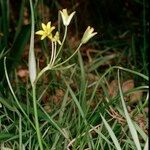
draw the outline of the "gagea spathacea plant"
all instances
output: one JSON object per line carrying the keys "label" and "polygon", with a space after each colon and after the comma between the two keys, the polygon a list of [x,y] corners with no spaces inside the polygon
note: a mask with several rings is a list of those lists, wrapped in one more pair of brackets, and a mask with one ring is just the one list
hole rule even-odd
{"label": "gagea spathacea plant", "polygon": [[[36,70],[36,64],[34,65],[35,67],[35,71],[32,63],[32,62],[36,62],[33,52],[32,50],[32,53],[29,53],[29,64],[29,68],[33,68],[31,69],[33,70],[29,69],[30,79],[32,85],[33,97],[34,110],[36,129],[38,141],[40,142],[40,149],[44,149],[43,148],[41,140],[41,134],[39,128],[38,116],[37,112],[36,95],[36,84],[38,80],[45,72],[49,70],[62,69],[67,69],[71,67],[73,65],[64,66],[66,62],[68,62],[79,50],[82,45],[87,43],[91,38],[97,34],[97,32],[94,32],[94,28],[88,26],[85,32],[84,33],[80,43],[79,44],[77,48],[72,55],[63,61],[60,60],[62,60],[60,57],[60,52],[62,52],[64,43],[66,39],[67,35],[67,31],[68,27],[71,22],[72,19],[75,14],[75,11],[69,14],[68,13],[67,9],[64,9],[60,11],[59,12],[61,16],[64,27],[65,27],[64,34],[60,36],[60,33],[56,30],[55,32],[56,27],[52,25],[51,21],[50,21],[46,24],[42,23],[41,25],[41,29],[35,32],[35,34],[41,36],[41,40],[43,40],[47,38],[51,44],[51,55],[48,63],[46,67],[44,67],[37,75]],[[60,131],[65,137],[65,134],[60,130]],[[32,79],[32,74],[35,77],[33,78]],[[62,37],[62,41],[61,39],[60,37]],[[30,56],[30,54],[31,54],[33,55]],[[33,73],[34,71],[34,75]]]}
{"label": "gagea spathacea plant", "polygon": [[[67,62],[77,53],[82,45],[87,43],[91,38],[97,34],[97,32],[94,32],[94,28],[88,26],[85,32],[84,33],[80,43],[77,48],[72,55],[62,62],[60,62],[61,58],[58,58],[60,53],[62,50],[64,43],[66,39],[67,33],[67,29],[69,25],[70,24],[72,19],[75,14],[75,11],[69,14],[68,13],[67,9],[62,9],[64,10],[60,10],[59,12],[61,16],[63,24],[65,28],[64,34],[61,37],[63,37],[61,42],[60,36],[60,33],[57,31],[55,32],[56,27],[54,26],[52,26],[51,22],[49,22],[46,24],[42,23],[41,25],[42,29],[36,32],[37,35],[41,36],[41,40],[43,40],[46,38],[48,38],[51,43],[52,47],[51,48],[51,56],[50,61],[45,68],[42,69],[37,76],[37,77],[35,81],[36,83],[37,81],[43,74],[44,73],[48,70],[53,70],[57,68],[58,69]],[[64,68],[70,68],[68,67],[73,65],[71,65],[68,66]],[[57,50],[57,45],[59,45],[59,47]]]}

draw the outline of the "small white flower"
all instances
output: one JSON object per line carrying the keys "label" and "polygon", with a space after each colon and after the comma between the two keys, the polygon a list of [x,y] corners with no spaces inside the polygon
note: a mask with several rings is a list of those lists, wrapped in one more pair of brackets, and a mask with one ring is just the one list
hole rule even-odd
{"label": "small white flower", "polygon": [[84,44],[88,42],[91,38],[97,34],[97,32],[94,32],[94,28],[93,28],[89,26],[88,26],[86,30],[83,35],[82,40],[81,38],[81,43]]}
{"label": "small white flower", "polygon": [[67,26],[69,25],[71,20],[75,13],[75,11],[70,14],[69,16],[67,10],[68,9],[64,9],[61,11],[60,12],[63,22],[64,25]]}

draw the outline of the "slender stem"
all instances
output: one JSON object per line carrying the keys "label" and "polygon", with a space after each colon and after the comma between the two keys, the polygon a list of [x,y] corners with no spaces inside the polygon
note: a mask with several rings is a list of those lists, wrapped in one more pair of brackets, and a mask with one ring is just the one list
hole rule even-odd
{"label": "slender stem", "polygon": [[42,139],[39,125],[38,117],[37,106],[36,93],[36,86],[35,83],[32,87],[33,101],[33,107],[34,111],[35,123],[36,130],[38,141],[40,148],[40,150],[43,150],[42,140],[40,139]]}
{"label": "slender stem", "polygon": [[46,111],[45,111],[41,105],[39,105],[39,106],[44,113],[47,117],[49,120],[49,121],[60,133],[70,142],[69,138],[65,133],[57,124],[50,116],[51,115],[48,115]]}
{"label": "slender stem", "polygon": [[54,68],[58,67],[64,64],[72,58],[78,51],[82,45],[82,43],[80,43],[80,44],[73,54],[71,56],[61,63],[53,67]]}
{"label": "slender stem", "polygon": [[[37,76],[36,80],[35,80],[34,84],[36,84],[36,83],[41,76],[47,71],[53,69],[54,69],[64,64],[72,58],[78,51],[82,45],[82,43],[80,43],[80,44],[73,54],[71,56],[61,63],[57,64],[59,65],[54,66],[48,65],[40,71],[38,75]],[[55,58],[56,60],[57,55]]]}
{"label": "slender stem", "polygon": [[51,67],[54,55],[54,44],[52,40],[51,45],[52,43],[52,48],[51,52],[52,50],[51,54],[51,58],[49,64]]}
{"label": "slender stem", "polygon": [[22,120],[21,116],[19,112],[17,112],[19,117],[19,150],[23,149],[22,148]]}
{"label": "slender stem", "polygon": [[56,58],[56,52],[57,44],[55,40],[54,45],[54,52],[52,64],[51,66],[53,66],[55,62]]}
{"label": "slender stem", "polygon": [[48,70],[50,69],[49,65],[47,66],[41,70],[38,74],[34,83],[35,85],[36,83],[41,76]]}
{"label": "slender stem", "polygon": [[63,46],[67,35],[67,26],[65,26],[65,30],[64,35],[61,46],[60,47],[56,56],[56,58],[57,58],[62,49]]}

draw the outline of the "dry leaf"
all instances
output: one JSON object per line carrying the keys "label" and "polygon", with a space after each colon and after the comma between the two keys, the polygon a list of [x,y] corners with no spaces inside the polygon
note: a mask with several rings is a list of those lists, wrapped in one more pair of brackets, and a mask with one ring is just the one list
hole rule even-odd
{"label": "dry leaf", "polygon": [[59,89],[58,88],[55,92],[56,94],[52,96],[51,97],[51,98],[55,104],[59,104],[62,100],[65,94],[63,90]]}
{"label": "dry leaf", "polygon": [[148,120],[146,119],[145,118],[143,114],[138,114],[134,119],[134,120],[140,127],[140,129],[141,127],[146,134],[147,134],[148,130],[148,128],[147,124]]}
{"label": "dry leaf", "polygon": [[29,74],[29,71],[26,69],[19,69],[17,72],[17,76],[23,81],[21,82],[26,82],[28,78]]}
{"label": "dry leaf", "polygon": [[145,107],[144,110],[144,112],[148,114],[149,110],[149,107]]}
{"label": "dry leaf", "polygon": [[21,69],[17,71],[17,73],[18,77],[23,78],[28,77],[29,72],[28,71],[27,69]]}
{"label": "dry leaf", "polygon": [[143,91],[136,91],[130,95],[130,101],[128,102],[132,103],[135,103],[141,100],[141,99],[143,95]]}
{"label": "dry leaf", "polygon": [[64,96],[64,91],[60,89],[58,89],[55,91],[57,96],[62,97]]}
{"label": "dry leaf", "polygon": [[87,77],[89,82],[92,83],[99,80],[99,77],[97,75],[90,73],[88,73]]}
{"label": "dry leaf", "polygon": [[125,81],[122,85],[122,89],[123,93],[124,93],[134,88],[134,80],[133,79]]}
{"label": "dry leaf", "polygon": [[52,112],[52,110],[49,104],[47,104],[44,106],[44,110],[48,113]]}

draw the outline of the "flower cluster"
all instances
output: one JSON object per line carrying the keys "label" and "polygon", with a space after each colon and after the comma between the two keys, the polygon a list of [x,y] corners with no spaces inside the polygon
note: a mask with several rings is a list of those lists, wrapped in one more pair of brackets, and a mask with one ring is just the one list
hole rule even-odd
{"label": "flower cluster", "polygon": [[54,36],[53,36],[52,32],[55,28],[55,26],[51,26],[51,22],[49,22],[45,25],[43,22],[41,25],[42,26],[42,30],[37,31],[36,33],[37,35],[41,35],[41,40],[45,39],[47,36],[51,41],[58,42],[61,46],[61,43],[59,39],[59,34],[58,30]]}
{"label": "flower cluster", "polygon": [[[41,139],[41,134],[39,129],[39,125],[37,109],[36,96],[36,86],[37,82],[39,79],[46,71],[51,70],[62,70],[67,69],[75,65],[73,64],[65,66],[63,65],[65,64],[77,54],[77,53],[80,54],[80,52],[79,51],[82,45],[87,43],[91,38],[97,34],[97,32],[94,32],[94,28],[88,26],[85,32],[84,33],[80,43],[79,44],[76,50],[66,59],[61,59],[62,54],[61,51],[65,42],[67,35],[67,29],[75,13],[75,11],[69,14],[68,15],[67,9],[63,9],[62,11],[59,11],[63,24],[65,28],[64,34],[61,43],[59,33],[57,30],[53,35],[55,28],[56,27],[51,25],[51,21],[46,24],[42,23],[41,26],[42,29],[34,33],[41,36],[41,40],[43,40],[46,38],[48,38],[51,42],[51,49],[50,58],[47,59],[47,64],[43,69],[38,72],[36,70],[36,61],[34,49],[34,42],[33,44],[34,39],[33,32],[31,32],[31,40],[29,54],[29,77],[31,82],[33,93],[33,105],[35,120],[35,124],[33,124],[33,126],[35,125],[36,133],[37,131],[37,136],[39,144],[41,150],[43,149],[43,144],[42,146],[43,141]],[[34,19],[33,15],[34,16],[32,8],[32,0],[30,1],[31,9],[31,19],[35,20]],[[34,21],[32,21],[32,29],[34,29]],[[64,132],[60,132],[67,138]],[[58,44],[60,45],[58,49],[57,47],[57,43]],[[6,62],[4,64],[5,69],[6,68],[5,66]],[[0,35],[1,36],[2,36],[1,32]]]}
{"label": "flower cluster", "polygon": [[[61,42],[59,38],[59,34],[58,30],[54,36],[53,37],[52,32],[55,28],[55,26],[51,26],[51,22],[48,22],[46,26],[43,22],[42,25],[42,30],[37,31],[36,34],[41,35],[41,40],[45,39],[47,36],[51,41],[56,42],[58,42],[61,46]],[[81,38],[81,43],[84,44],[88,42],[91,38],[97,34],[97,32],[94,32],[94,28],[93,28],[89,26],[88,26],[86,30],[83,35],[82,40]],[[73,17],[75,13],[75,11],[73,12],[69,15],[68,14],[67,9],[64,9],[61,11],[60,12],[64,26],[66,27],[70,24],[71,20]]]}
{"label": "flower cluster", "polygon": [[[68,25],[69,25],[75,13],[75,11],[69,14],[68,13],[67,9],[62,9],[64,10],[59,11],[64,27],[65,25],[65,30],[64,35],[61,43],[59,33],[57,30],[54,35],[52,32],[55,30],[55,26],[52,26],[50,21],[46,24],[42,23],[41,25],[42,29],[36,32],[36,34],[41,36],[41,40],[48,38],[51,42],[52,49],[51,50],[51,55],[50,60],[47,66],[41,70],[42,71],[38,74],[37,79],[46,71],[54,68],[58,68],[70,60],[79,50],[82,45],[87,43],[91,38],[97,34],[97,32],[94,32],[94,28],[88,26],[84,33],[80,43],[79,45],[72,55],[62,62],[60,62],[59,54],[60,54],[64,44],[65,40],[66,40],[67,32]],[[57,49],[57,42],[60,46],[58,50]]]}
{"label": "flower cluster", "polygon": [[[54,36],[53,37],[52,32],[55,28],[55,26],[51,26],[51,22],[48,22],[46,26],[43,22],[42,24],[41,27],[42,25],[42,30],[37,31],[36,33],[37,35],[41,35],[41,40],[45,39],[46,37],[48,38],[53,42],[58,42],[61,46],[61,42],[59,37],[59,33],[58,30]],[[75,12],[74,12],[69,15],[68,14],[67,9],[64,9],[61,11],[60,12],[63,22],[64,26],[65,26],[67,27],[70,23],[73,16],[74,16]]]}

